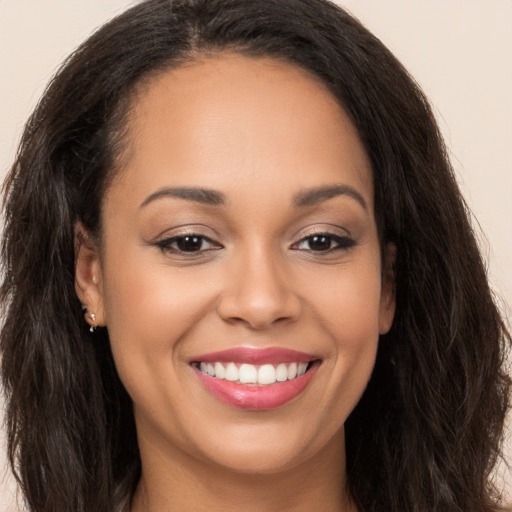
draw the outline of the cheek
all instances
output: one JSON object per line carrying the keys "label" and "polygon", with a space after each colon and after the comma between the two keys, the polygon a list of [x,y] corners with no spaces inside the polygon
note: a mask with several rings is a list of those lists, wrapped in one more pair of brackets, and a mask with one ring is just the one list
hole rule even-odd
{"label": "cheek", "polygon": [[126,252],[121,255],[112,250],[105,259],[104,272],[105,277],[104,302],[108,330],[113,353],[118,371],[126,387],[130,388],[130,381],[139,383],[153,381],[153,369],[179,364],[182,345],[181,341],[206,313],[210,307],[213,283],[209,282],[201,272],[177,271],[162,263],[143,264],[148,262],[148,252],[155,250],[151,248],[140,249],[131,252]]}
{"label": "cheek", "polygon": [[157,333],[160,329],[172,327],[179,333],[179,325],[188,323],[201,313],[203,307],[208,301],[209,284],[200,272],[192,272],[187,269],[176,269],[166,265],[164,261],[155,263],[155,248],[145,247],[119,256],[113,250],[106,260],[105,271],[105,307],[109,329],[113,335],[120,331],[130,339],[132,333],[144,336],[145,332],[150,338],[152,333]]}
{"label": "cheek", "polygon": [[374,339],[378,332],[380,308],[381,280],[379,262],[372,259],[367,262],[356,263],[340,268],[338,272],[319,277],[315,283],[311,283],[308,290],[309,299],[315,314],[339,345],[355,348],[369,339]]}
{"label": "cheek", "polygon": [[314,312],[329,340],[332,352],[325,362],[331,375],[329,386],[331,387],[332,406],[339,410],[343,421],[355,406],[366,386],[373,370],[379,338],[380,274],[379,263],[372,265],[353,266],[349,269],[340,269],[340,277],[335,280],[325,281],[323,293],[317,292]]}
{"label": "cheek", "polygon": [[380,273],[368,271],[358,277],[354,274],[341,285],[338,294],[338,308],[332,308],[333,331],[336,337],[338,352],[342,360],[347,366],[347,370],[351,368],[355,374],[358,369],[364,373],[371,373],[379,336]]}

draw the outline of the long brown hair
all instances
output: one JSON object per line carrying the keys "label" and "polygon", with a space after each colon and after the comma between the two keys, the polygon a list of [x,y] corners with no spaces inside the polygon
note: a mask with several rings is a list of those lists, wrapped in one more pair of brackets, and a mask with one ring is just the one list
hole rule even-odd
{"label": "long brown hair", "polygon": [[137,5],[95,32],[66,62],[54,78],[26,126],[15,161],[4,185],[5,230],[2,245],[3,280],[0,297],[4,315],[1,342],[3,383],[6,391],[9,456],[31,512],[110,512],[129,500],[141,473],[131,402],[118,377],[110,350],[107,328],[89,334],[74,288],[74,225],[79,219],[91,234],[101,234],[101,200],[123,151],[123,136],[136,84],[152,74],[191,59],[204,52],[229,50],[252,56],[271,56],[297,64],[319,77],[339,100],[356,126],[373,166],[376,215],[382,245],[391,241],[397,246],[396,275],[397,312],[392,330],[381,338],[376,366],[366,392],[346,423],[348,483],[360,510],[396,512],[487,512],[499,510],[497,495],[489,476],[499,454],[511,383],[503,368],[504,354],[511,341],[492,296],[463,198],[460,194],[440,135],[426,97],[391,53],[355,19],[327,0],[148,0]]}

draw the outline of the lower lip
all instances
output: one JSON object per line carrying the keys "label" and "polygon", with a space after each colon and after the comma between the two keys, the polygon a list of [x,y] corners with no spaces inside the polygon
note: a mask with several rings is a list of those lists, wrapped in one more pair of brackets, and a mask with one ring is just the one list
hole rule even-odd
{"label": "lower lip", "polygon": [[309,383],[316,372],[318,365],[316,361],[311,366],[306,373],[301,376],[294,379],[263,386],[242,384],[216,378],[206,374],[194,367],[199,378],[211,394],[226,404],[242,409],[259,411],[273,409],[284,405],[292,400],[302,393]]}

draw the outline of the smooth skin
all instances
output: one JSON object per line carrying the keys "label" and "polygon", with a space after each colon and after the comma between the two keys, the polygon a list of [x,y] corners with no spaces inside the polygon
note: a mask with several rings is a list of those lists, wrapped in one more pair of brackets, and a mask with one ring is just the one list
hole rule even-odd
{"label": "smooth skin", "polygon": [[[107,326],[118,373],[132,399],[142,462],[142,477],[132,504],[132,512],[191,511],[355,511],[345,487],[344,422],[359,400],[372,373],[379,337],[391,327],[395,307],[392,271],[393,247],[380,248],[375,218],[371,166],[352,122],[326,87],[307,72],[291,64],[268,58],[253,58],[221,52],[158,74],[139,87],[128,123],[128,148],[119,161],[120,170],[103,198],[101,246],[94,245],[79,223],[76,231],[86,240],[77,247],[76,291],[100,326]],[[282,347],[313,354],[322,361],[310,384],[299,396],[283,406],[267,411],[247,411],[221,402],[206,390],[189,361],[196,355],[236,347]]]}

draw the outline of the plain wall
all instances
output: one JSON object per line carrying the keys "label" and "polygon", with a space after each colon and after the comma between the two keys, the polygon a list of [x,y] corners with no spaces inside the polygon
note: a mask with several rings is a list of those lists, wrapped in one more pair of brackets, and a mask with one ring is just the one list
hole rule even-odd
{"label": "plain wall", "polygon": [[[461,187],[481,227],[483,250],[489,264],[489,273],[494,289],[502,299],[504,309],[512,303],[512,209],[509,198],[512,190],[512,2],[508,0],[430,0],[426,2],[407,0],[347,0],[339,1],[372,30],[399,58],[423,88],[431,100],[450,149]],[[125,0],[0,0],[0,178],[4,175],[13,159],[22,127],[56,67],[69,53],[99,25],[134,2]],[[15,487],[6,469],[5,452],[0,450],[0,511],[11,512],[19,510],[15,504]],[[512,477],[503,467],[501,471],[510,482]]]}

